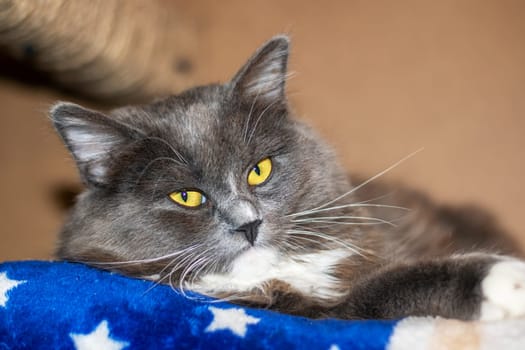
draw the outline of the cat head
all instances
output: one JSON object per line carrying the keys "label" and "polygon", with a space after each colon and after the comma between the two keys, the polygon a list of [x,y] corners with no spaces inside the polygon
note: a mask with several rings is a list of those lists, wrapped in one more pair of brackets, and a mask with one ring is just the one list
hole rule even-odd
{"label": "cat head", "polygon": [[257,51],[228,83],[198,87],[148,105],[119,108],[106,114],[69,103],[57,103],[50,112],[56,129],[72,154],[86,188],[79,197],[62,231],[57,255],[61,258],[94,263],[107,262],[132,274],[160,273],[160,266],[177,277],[184,271],[190,274],[204,270],[227,271],[237,257],[250,249],[267,248],[283,254],[291,254],[318,249],[332,243],[317,237],[293,238],[294,214],[314,208],[335,198],[348,188],[346,177],[337,164],[331,151],[310,129],[292,117],[285,92],[289,44],[288,37],[279,36],[270,40]]}

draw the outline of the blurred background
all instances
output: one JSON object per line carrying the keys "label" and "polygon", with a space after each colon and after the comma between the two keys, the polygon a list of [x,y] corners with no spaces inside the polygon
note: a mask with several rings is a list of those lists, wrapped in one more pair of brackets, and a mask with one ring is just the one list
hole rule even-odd
{"label": "blurred background", "polygon": [[289,33],[292,38],[291,70],[296,73],[287,87],[297,116],[311,124],[336,148],[341,159],[350,172],[376,174],[420,147],[425,149],[386,175],[388,180],[401,182],[427,192],[439,202],[454,204],[474,203],[488,209],[525,247],[525,185],[525,158],[521,152],[525,149],[525,4],[522,0],[362,1],[357,0],[309,2],[295,0],[157,1],[59,1],[0,0],[0,200],[0,260],[51,258],[57,233],[65,212],[64,205],[80,186],[74,164],[52,129],[47,114],[50,105],[58,100],[71,100],[92,107],[104,109],[123,104],[141,102],[197,84],[228,80],[258,46],[276,33]]}

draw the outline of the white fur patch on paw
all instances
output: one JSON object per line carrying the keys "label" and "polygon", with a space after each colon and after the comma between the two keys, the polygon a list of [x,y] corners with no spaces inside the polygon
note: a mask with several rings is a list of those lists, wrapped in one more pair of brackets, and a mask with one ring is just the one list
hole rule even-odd
{"label": "white fur patch on paw", "polygon": [[492,266],[487,275],[481,283],[481,288],[484,299],[481,306],[480,320],[496,320],[525,317],[525,262],[517,260],[509,260],[511,259],[498,262]]}

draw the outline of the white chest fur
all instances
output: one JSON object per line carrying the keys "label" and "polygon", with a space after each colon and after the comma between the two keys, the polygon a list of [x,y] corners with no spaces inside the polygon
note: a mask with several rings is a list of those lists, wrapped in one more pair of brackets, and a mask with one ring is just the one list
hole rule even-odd
{"label": "white chest fur", "polygon": [[323,299],[332,299],[342,296],[338,288],[339,281],[332,275],[340,260],[348,257],[350,253],[346,250],[338,249],[320,251],[316,253],[298,255],[291,257],[284,257],[273,249],[265,248],[252,248],[238,257],[234,262],[230,272],[222,274],[209,274],[204,276],[196,283],[188,287],[195,291],[211,295],[223,292],[229,292],[233,293],[247,291],[257,288],[261,288],[265,281],[278,280],[288,283],[296,289],[307,295]]}

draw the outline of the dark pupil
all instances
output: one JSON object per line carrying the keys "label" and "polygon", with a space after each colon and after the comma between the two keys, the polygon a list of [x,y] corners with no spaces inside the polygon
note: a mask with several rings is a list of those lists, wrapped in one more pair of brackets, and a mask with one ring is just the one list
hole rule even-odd
{"label": "dark pupil", "polygon": [[257,164],[253,169],[258,176],[260,176],[261,172],[259,167]]}
{"label": "dark pupil", "polygon": [[181,196],[184,202],[188,202],[187,201],[188,196],[186,191],[182,191],[181,194]]}

